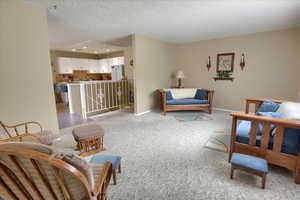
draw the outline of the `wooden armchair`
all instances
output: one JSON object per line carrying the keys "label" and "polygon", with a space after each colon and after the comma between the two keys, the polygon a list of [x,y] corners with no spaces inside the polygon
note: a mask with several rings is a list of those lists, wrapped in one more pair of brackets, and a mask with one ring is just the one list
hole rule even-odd
{"label": "wooden armchair", "polygon": [[106,191],[111,177],[112,171],[111,163],[108,162],[102,165],[89,164],[81,158],[71,154],[64,154],[56,152],[47,145],[32,143],[9,142],[0,144],[0,196],[7,200],[16,200],[20,199],[25,200],[94,200],[107,200]]}
{"label": "wooden armchair", "polygon": [[[295,121],[285,119],[260,116],[252,114],[248,114],[250,109],[250,104],[255,104],[255,110],[256,112],[263,101],[270,101],[278,103],[283,103],[283,100],[263,99],[246,99],[246,113],[236,112],[231,113],[232,119],[231,142],[229,157],[229,162],[231,159],[232,153],[236,152],[239,153],[251,155],[264,158],[268,161],[268,163],[287,168],[288,169],[294,172],[295,180],[296,184],[300,184],[300,150],[298,155],[287,154],[282,152],[282,147],[285,130],[287,128],[300,129],[300,124]],[[251,127],[249,135],[249,139],[248,144],[237,141],[237,128],[239,120],[245,120],[251,122]],[[270,131],[271,125],[276,125],[276,130],[274,138],[273,136],[272,148],[270,148],[270,138],[271,140]],[[260,140],[260,145],[258,145],[257,136],[257,131],[260,123],[263,127],[262,136]]]}
{"label": "wooden armchair", "polygon": [[17,141],[21,142],[24,141],[28,141],[46,144],[51,145],[54,138],[54,135],[49,131],[44,131],[40,123],[34,121],[21,123],[14,125],[7,125],[0,121],[0,143],[2,142]]}

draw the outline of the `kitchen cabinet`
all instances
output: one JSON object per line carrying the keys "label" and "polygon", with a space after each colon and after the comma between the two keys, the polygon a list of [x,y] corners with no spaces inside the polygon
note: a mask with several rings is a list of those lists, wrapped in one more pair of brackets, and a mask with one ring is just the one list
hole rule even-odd
{"label": "kitchen cabinet", "polygon": [[72,74],[74,69],[75,70],[88,70],[89,73],[111,73],[112,71],[112,66],[121,65],[125,64],[124,63],[124,57],[119,57],[104,59],[93,59],[75,58],[59,57],[58,60],[58,73],[63,74]]}
{"label": "kitchen cabinet", "polygon": [[89,63],[88,65],[88,69],[89,73],[101,73],[101,69],[100,64],[98,59],[88,59]]}
{"label": "kitchen cabinet", "polygon": [[58,73],[61,74],[72,74],[73,70],[72,66],[72,62],[71,58],[59,57],[58,60]]}

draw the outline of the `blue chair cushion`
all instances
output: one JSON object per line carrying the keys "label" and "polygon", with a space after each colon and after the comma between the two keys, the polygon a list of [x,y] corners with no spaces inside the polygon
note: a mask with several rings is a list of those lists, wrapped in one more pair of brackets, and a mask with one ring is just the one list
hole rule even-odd
{"label": "blue chair cushion", "polygon": [[167,91],[166,94],[166,100],[168,101],[169,100],[173,100],[173,97],[171,91]]}
{"label": "blue chair cushion", "polygon": [[196,93],[194,98],[196,99],[203,100],[207,100],[208,90],[204,89],[197,89]]}
{"label": "blue chair cushion", "polygon": [[268,173],[268,164],[266,160],[264,159],[253,156],[237,153],[233,153],[232,156],[231,160],[231,164],[236,165],[250,169],[261,172],[266,173]]}
{"label": "blue chair cushion", "polygon": [[197,104],[195,105],[202,104],[209,104],[209,101],[208,100],[204,100],[189,98],[185,98],[181,99],[177,99],[169,100],[167,101],[167,105],[193,105]]}
{"label": "blue chair cushion", "polygon": [[[300,146],[300,129],[286,128],[284,132],[282,147],[281,148],[281,152],[284,153],[294,155],[298,155]],[[251,122],[249,121],[241,121],[241,122],[237,127],[237,133],[236,140],[241,143],[248,144],[249,140],[249,136],[251,127]],[[274,141],[274,137],[270,135],[268,149],[272,149],[273,147]],[[257,135],[256,138],[256,146],[260,146],[262,137],[261,135]]]}
{"label": "blue chair cushion", "polygon": [[110,155],[106,155],[99,153],[96,154],[91,158],[90,163],[99,164],[104,164],[106,162],[111,162],[112,164],[112,169],[115,170],[116,170],[120,163],[121,159],[121,157],[120,156]]}
{"label": "blue chair cushion", "polygon": [[280,104],[274,102],[264,101],[260,106],[258,110],[258,112],[276,112],[280,106]]}

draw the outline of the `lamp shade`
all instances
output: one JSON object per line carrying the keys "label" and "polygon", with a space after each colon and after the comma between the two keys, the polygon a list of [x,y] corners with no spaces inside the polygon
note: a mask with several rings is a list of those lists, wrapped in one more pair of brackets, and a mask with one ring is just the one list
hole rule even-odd
{"label": "lamp shade", "polygon": [[177,80],[178,79],[182,79],[185,78],[183,71],[179,70],[176,75]]}

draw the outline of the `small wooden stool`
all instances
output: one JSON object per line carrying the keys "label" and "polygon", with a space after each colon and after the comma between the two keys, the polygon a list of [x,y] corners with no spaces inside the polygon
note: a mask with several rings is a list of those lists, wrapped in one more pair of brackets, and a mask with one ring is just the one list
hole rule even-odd
{"label": "small wooden stool", "polygon": [[114,185],[116,185],[116,172],[118,168],[118,173],[121,173],[121,158],[120,156],[110,155],[106,155],[98,153],[94,155],[93,156],[90,161],[90,163],[99,164],[104,164],[106,162],[110,162],[112,163],[113,181]]}
{"label": "small wooden stool", "polygon": [[268,170],[268,164],[266,160],[253,156],[238,153],[234,153],[232,154],[231,163],[231,173],[230,178],[233,179],[234,174],[234,170],[237,169],[256,175],[262,177],[262,189],[265,189],[266,181]]}
{"label": "small wooden stool", "polygon": [[103,146],[103,143],[104,129],[100,126],[96,124],[89,124],[91,125],[87,125],[79,127],[73,129],[72,133],[74,138],[77,143],[77,146],[80,151],[80,156],[88,156],[105,150]]}

